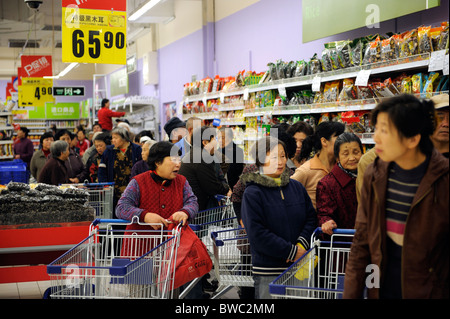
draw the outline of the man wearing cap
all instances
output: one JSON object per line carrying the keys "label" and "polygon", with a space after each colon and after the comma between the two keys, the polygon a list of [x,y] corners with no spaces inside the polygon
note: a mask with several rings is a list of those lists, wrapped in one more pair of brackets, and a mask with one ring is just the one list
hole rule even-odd
{"label": "man wearing cap", "polygon": [[121,117],[125,115],[127,113],[123,112],[115,112],[111,110],[110,111],[109,105],[110,107],[110,101],[107,99],[103,99],[101,103],[101,108],[98,112],[97,116],[98,118],[98,122],[101,126],[104,132],[105,131],[111,131],[113,127],[112,120],[113,117]]}
{"label": "man wearing cap", "polygon": [[449,158],[449,94],[441,94],[432,97],[431,99],[434,103],[436,112],[437,119],[436,128],[433,135],[432,134],[431,139],[436,149],[442,153],[445,157]]}
{"label": "man wearing cap", "polygon": [[186,123],[182,121],[177,117],[173,117],[164,125],[164,129],[169,138],[170,142],[175,144],[176,143],[184,137],[187,133],[186,127]]}

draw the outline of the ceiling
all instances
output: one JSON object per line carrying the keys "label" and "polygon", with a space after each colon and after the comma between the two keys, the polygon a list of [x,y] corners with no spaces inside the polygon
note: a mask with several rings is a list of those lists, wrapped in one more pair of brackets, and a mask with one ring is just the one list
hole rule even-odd
{"label": "ceiling", "polygon": [[[18,66],[20,66],[20,53],[33,54],[33,50],[52,52],[54,63],[60,62],[62,11],[62,0],[41,0],[43,1],[38,10],[29,9],[24,0],[0,0],[0,76],[5,77],[12,76]],[[127,40],[129,44],[142,34],[150,29],[152,23],[166,23],[174,19],[174,3],[177,1],[200,1],[198,0],[163,0],[155,6],[138,20],[133,22],[127,21]],[[127,0],[127,15],[128,17],[148,0]]]}

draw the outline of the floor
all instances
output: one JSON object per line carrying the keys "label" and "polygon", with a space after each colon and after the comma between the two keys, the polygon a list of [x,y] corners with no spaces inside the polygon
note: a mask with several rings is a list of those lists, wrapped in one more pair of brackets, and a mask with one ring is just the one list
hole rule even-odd
{"label": "floor", "polygon": [[[44,293],[47,288],[51,286],[51,281],[40,281],[36,282],[30,282],[14,283],[0,284],[0,299],[42,299]],[[238,299],[239,297],[236,288],[233,288],[221,297],[220,299]]]}
{"label": "floor", "polygon": [[30,282],[12,283],[0,284],[0,299],[42,299],[44,293],[47,288],[50,287],[51,283],[50,281],[40,281],[38,282]]}

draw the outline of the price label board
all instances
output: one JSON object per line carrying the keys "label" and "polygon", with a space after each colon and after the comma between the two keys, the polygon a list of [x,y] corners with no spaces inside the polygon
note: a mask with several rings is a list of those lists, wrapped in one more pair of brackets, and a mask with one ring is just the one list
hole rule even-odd
{"label": "price label board", "polygon": [[62,62],[68,62],[91,63],[114,64],[126,64],[126,31],[127,27],[126,4],[126,0],[93,0],[82,2],[74,0],[63,0],[62,5]]}
{"label": "price label board", "polygon": [[40,107],[44,107],[46,102],[54,102],[53,91],[53,79],[35,78],[30,78],[22,78],[22,84],[19,90],[19,107],[25,107],[29,106]]}

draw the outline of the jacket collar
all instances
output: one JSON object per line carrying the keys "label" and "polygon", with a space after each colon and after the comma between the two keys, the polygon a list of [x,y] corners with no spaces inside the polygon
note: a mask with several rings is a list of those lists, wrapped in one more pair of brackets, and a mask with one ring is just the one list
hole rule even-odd
{"label": "jacket collar", "polygon": [[[436,181],[443,175],[449,172],[449,161],[438,152],[437,149],[433,149],[429,163],[426,172],[421,181],[414,197],[412,204],[413,205],[427,193]],[[378,156],[374,162],[374,173],[373,186],[377,193],[379,202],[384,205],[387,184],[391,162],[384,162]]]}
{"label": "jacket collar", "polygon": [[170,186],[170,185],[172,181],[170,180],[165,179],[161,177],[154,171],[150,171],[150,173],[152,178],[155,182],[164,186]]}
{"label": "jacket collar", "polygon": [[345,172],[336,164],[335,164],[331,172],[338,182],[342,188],[344,188],[354,179]]}
{"label": "jacket collar", "polygon": [[[240,177],[241,181],[245,184],[250,183],[254,183],[262,186],[269,187],[279,187],[273,179],[269,177],[259,173],[259,171],[255,172],[252,172],[244,174]],[[290,169],[286,166],[283,172],[280,177],[281,179],[281,183],[280,187],[284,187],[285,186],[289,183],[290,179]]]}
{"label": "jacket collar", "polygon": [[310,168],[316,170],[324,170],[327,174],[330,173],[326,167],[323,164],[320,160],[319,158],[319,154],[317,154],[312,158],[310,160]]}

